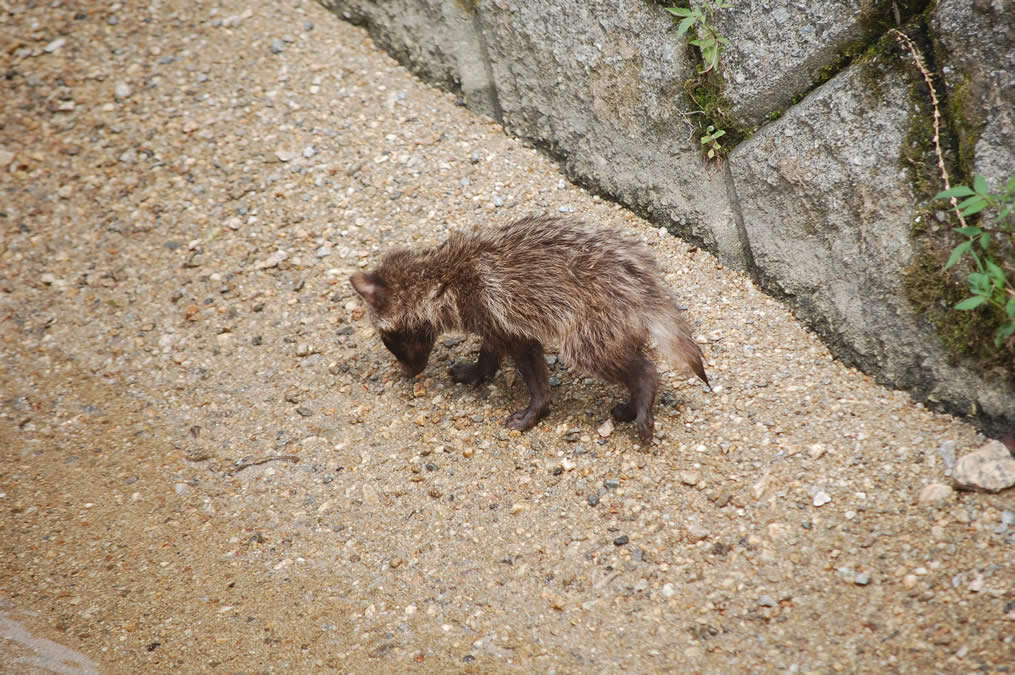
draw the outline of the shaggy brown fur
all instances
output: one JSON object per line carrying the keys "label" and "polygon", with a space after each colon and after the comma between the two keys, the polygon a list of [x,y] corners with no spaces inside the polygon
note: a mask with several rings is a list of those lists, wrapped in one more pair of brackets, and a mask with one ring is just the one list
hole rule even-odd
{"label": "shaggy brown fur", "polygon": [[456,382],[475,384],[495,375],[503,356],[511,356],[532,397],[528,407],[506,418],[507,427],[527,430],[549,411],[549,390],[543,344],[560,344],[559,358],[577,371],[628,387],[631,400],[612,409],[613,415],[621,421],[635,421],[642,441],[650,441],[654,430],[652,408],[658,385],[656,367],[644,351],[651,335],[659,351],[675,366],[686,368],[707,383],[700,349],[691,338],[688,323],[665,286],[654,260],[644,245],[613,232],[590,228],[575,220],[542,216],[524,218],[509,225],[475,234],[454,233],[442,245],[423,251],[396,249],[386,254],[376,271],[355,273],[350,281],[369,306],[371,319],[389,350],[399,359],[407,376],[423,371],[438,334],[455,329],[479,334],[483,339],[477,363],[452,365],[449,373]]}

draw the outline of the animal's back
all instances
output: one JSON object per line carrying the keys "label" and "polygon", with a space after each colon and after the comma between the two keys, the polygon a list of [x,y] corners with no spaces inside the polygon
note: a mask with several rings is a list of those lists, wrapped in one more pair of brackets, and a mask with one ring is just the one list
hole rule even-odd
{"label": "animal's back", "polygon": [[535,336],[542,342],[559,343],[562,361],[589,374],[602,374],[627,354],[645,345],[654,321],[672,319],[683,334],[686,327],[662,281],[654,259],[643,244],[612,231],[593,228],[572,220],[552,217],[530,217],[479,235],[477,270],[482,283],[483,301],[497,327],[505,333]]}

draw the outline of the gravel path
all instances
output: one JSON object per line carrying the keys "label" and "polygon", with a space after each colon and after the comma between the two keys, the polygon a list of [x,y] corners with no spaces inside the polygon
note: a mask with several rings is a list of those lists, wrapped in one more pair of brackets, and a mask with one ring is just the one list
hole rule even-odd
{"label": "gravel path", "polygon": [[[985,441],[970,426],[931,412],[842,365],[780,305],[707,255],[566,182],[553,164],[443,94],[422,85],[375,48],[362,31],[340,22],[313,2],[156,0],[144,3],[0,2],[3,86],[0,138],[0,458],[0,662],[14,672],[72,669],[38,653],[38,643],[61,645],[104,672],[461,670],[470,672],[677,671],[1010,671],[1015,660],[1015,533],[1012,494],[949,493],[920,504],[925,485],[945,482],[952,461]],[[549,355],[554,385],[551,415],[522,436],[499,424],[526,396],[511,372],[477,391],[451,384],[444,367],[476,350],[474,339],[442,338],[423,377],[406,382],[366,322],[347,277],[394,243],[434,243],[456,228],[480,227],[541,211],[567,212],[639,235],[652,247],[691,315],[716,391],[665,372],[654,446],[638,449],[631,425],[601,428],[620,390],[573,376]]]}

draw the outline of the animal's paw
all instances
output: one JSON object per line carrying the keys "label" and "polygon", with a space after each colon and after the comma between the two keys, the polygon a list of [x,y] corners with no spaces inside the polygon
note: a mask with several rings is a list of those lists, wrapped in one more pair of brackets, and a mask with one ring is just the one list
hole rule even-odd
{"label": "animal's paw", "polygon": [[524,431],[531,428],[546,414],[547,410],[538,410],[530,407],[524,410],[513,413],[505,419],[504,424],[509,428]]}

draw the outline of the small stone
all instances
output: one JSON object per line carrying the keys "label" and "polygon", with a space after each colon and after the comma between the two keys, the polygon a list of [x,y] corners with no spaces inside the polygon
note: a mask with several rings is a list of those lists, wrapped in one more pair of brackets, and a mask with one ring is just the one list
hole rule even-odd
{"label": "small stone", "polygon": [[176,483],[174,486],[174,490],[177,495],[182,496],[187,496],[191,494],[192,490],[191,486],[186,483]]}
{"label": "small stone", "polygon": [[956,452],[957,442],[954,440],[947,440],[942,442],[938,449],[938,453],[942,459],[944,463],[946,471],[951,471],[954,467],[956,459]]}
{"label": "small stone", "polygon": [[308,417],[313,415],[313,410],[306,406],[301,406],[296,409],[296,411],[300,416]]}
{"label": "small stone", "polygon": [[474,448],[470,447],[467,447],[462,450],[462,454],[464,458],[470,458],[474,456]]}
{"label": "small stone", "polygon": [[255,269],[266,269],[275,267],[288,258],[288,253],[283,250],[278,250],[270,255],[266,260],[255,263]]}
{"label": "small stone", "polygon": [[863,586],[868,585],[871,581],[871,575],[865,572],[862,572],[855,575],[854,582],[857,585]]}
{"label": "small stone", "polygon": [[600,425],[597,430],[598,435],[603,438],[608,438],[613,432],[615,428],[614,424],[612,419],[608,419]]}
{"label": "small stone", "polygon": [[599,494],[596,492],[590,493],[587,498],[587,501],[590,506],[595,506],[599,504],[600,500]]}
{"label": "small stone", "polygon": [[808,450],[808,456],[812,459],[818,459],[824,455],[827,449],[823,444],[819,443],[815,443],[810,446]]}
{"label": "small stone", "polygon": [[758,604],[763,607],[776,607],[778,603],[777,603],[775,599],[768,595],[763,594],[759,597]]}
{"label": "small stone", "polygon": [[47,44],[44,48],[44,52],[49,53],[53,53],[57,51],[64,46],[67,40],[63,37],[58,37]]}
{"label": "small stone", "polygon": [[528,506],[522,503],[516,503],[511,506],[510,511],[510,515],[515,515],[522,512],[527,510]]}
{"label": "small stone", "polygon": [[286,163],[296,159],[299,155],[294,151],[286,149],[278,149],[275,154],[276,158],[281,162]]}
{"label": "small stone", "polygon": [[117,100],[122,100],[126,99],[130,96],[132,92],[130,86],[124,82],[120,82],[115,85],[114,91],[114,95]]}
{"label": "small stone", "polygon": [[818,491],[813,498],[813,505],[817,507],[823,506],[831,501],[831,497],[824,491]]}
{"label": "small stone", "polygon": [[993,440],[978,449],[965,455],[956,462],[952,478],[956,486],[960,489],[998,492],[1015,485],[1015,460],[1005,445],[999,441]]}
{"label": "small stone", "polygon": [[626,535],[622,535],[613,540],[614,546],[621,546],[626,545],[629,541],[629,537]]}
{"label": "small stone", "polygon": [[665,583],[662,588],[662,594],[666,597],[672,597],[675,595],[676,591],[672,583]]}
{"label": "small stone", "polygon": [[699,524],[697,523],[693,523],[687,526],[687,531],[689,538],[693,541],[698,541],[706,539],[709,535],[709,531]]}
{"label": "small stone", "polygon": [[951,486],[939,483],[933,483],[924,487],[920,492],[918,499],[919,503],[924,504],[938,504],[944,501],[953,494],[953,490]]}
{"label": "small stone", "polygon": [[605,488],[609,490],[613,490],[619,488],[620,484],[619,480],[615,479],[605,479],[603,484]]}
{"label": "small stone", "polygon": [[285,48],[285,43],[280,39],[276,38],[272,40],[270,48],[273,54],[278,54],[283,52]]}
{"label": "small stone", "polygon": [[692,470],[687,470],[679,472],[679,477],[682,483],[689,486],[697,485],[700,480],[700,476],[699,472]]}
{"label": "small stone", "polygon": [[0,149],[0,169],[6,168],[14,161],[15,155],[14,153],[8,150],[4,149]]}
{"label": "small stone", "polygon": [[909,590],[913,589],[916,585],[918,580],[916,574],[908,574],[903,577],[902,584],[905,589]]}

